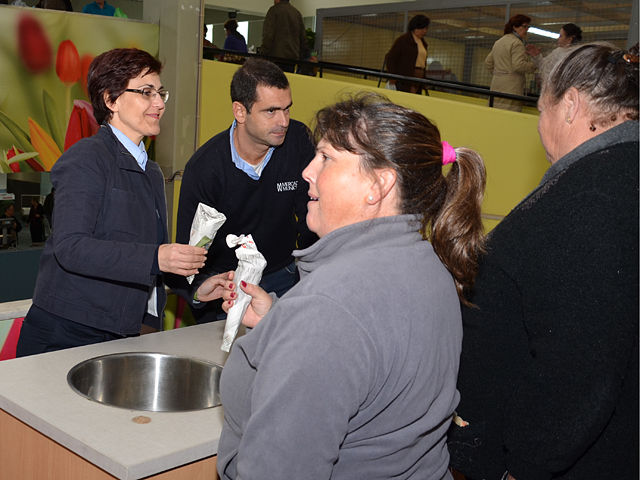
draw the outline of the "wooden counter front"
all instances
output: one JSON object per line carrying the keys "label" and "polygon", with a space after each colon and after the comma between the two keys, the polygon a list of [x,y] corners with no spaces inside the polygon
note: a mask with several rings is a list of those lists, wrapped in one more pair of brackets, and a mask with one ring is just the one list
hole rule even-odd
{"label": "wooden counter front", "polygon": [[[4,480],[117,480],[116,478],[32,428],[3,411],[0,411],[0,479]],[[146,478],[157,480],[218,480],[216,469],[216,457],[214,456]]]}

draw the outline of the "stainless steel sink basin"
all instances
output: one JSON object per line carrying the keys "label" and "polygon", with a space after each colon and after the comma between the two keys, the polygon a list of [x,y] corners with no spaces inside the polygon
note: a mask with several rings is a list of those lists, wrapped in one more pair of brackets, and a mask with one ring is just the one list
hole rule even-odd
{"label": "stainless steel sink basin", "polygon": [[203,360],[186,356],[169,355],[157,353],[120,353],[93,358],[74,366],[68,373],[67,380],[72,389],[86,398],[106,405],[135,410],[162,412],[192,411],[214,407],[220,405],[219,382],[222,366]]}

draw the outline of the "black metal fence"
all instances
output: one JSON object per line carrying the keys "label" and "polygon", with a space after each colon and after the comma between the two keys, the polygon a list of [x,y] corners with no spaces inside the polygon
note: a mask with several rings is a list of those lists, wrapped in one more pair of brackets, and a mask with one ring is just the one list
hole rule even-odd
{"label": "black metal fence", "polygon": [[530,95],[524,96],[492,91],[486,86],[450,80],[420,79],[393,74],[388,72],[361,67],[321,61],[317,62],[300,61],[276,57],[252,54],[209,47],[204,47],[203,57],[207,59],[225,61],[232,63],[242,63],[246,57],[253,56],[266,59],[278,64],[291,66],[300,74],[307,72],[314,76],[322,77],[325,72],[337,72],[355,75],[367,79],[377,79],[379,86],[388,80],[408,81],[422,85],[479,97],[485,97],[489,99],[489,106],[493,106],[493,98],[502,98],[521,101],[534,106],[538,99],[538,95]]}

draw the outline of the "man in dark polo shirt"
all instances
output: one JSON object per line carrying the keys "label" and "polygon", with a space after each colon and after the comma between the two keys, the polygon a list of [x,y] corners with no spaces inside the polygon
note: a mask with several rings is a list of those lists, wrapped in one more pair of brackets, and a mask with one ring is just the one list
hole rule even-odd
{"label": "man in dark polo shirt", "polygon": [[[209,250],[206,263],[189,287],[184,279],[174,278],[170,285],[172,289],[183,296],[193,305],[193,293],[209,276],[235,269],[237,265],[235,251],[227,247],[225,239],[228,234],[251,234],[259,250],[268,262],[260,285],[266,290],[281,296],[295,284],[295,266],[292,251],[310,246],[317,238],[306,226],[308,183],[302,179],[302,172],[316,153],[308,128],[302,123],[289,118],[289,109],[292,105],[291,92],[287,78],[279,67],[272,63],[261,59],[249,59],[234,75],[231,85],[231,94],[235,119],[230,128],[214,136],[195,153],[186,165],[181,187],[177,224],[177,242],[188,243],[192,221],[199,202],[214,208],[228,217],[218,232]],[[198,323],[224,318],[219,300],[205,305],[197,302],[192,311]]]}

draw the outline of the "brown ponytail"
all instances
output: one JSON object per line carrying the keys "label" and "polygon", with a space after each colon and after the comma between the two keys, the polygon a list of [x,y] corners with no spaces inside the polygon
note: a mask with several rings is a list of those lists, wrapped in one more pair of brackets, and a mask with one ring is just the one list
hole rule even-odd
{"label": "brown ponytail", "polygon": [[457,159],[447,176],[443,175],[443,148],[439,131],[433,123],[420,113],[392,103],[382,95],[365,91],[318,111],[316,117],[314,135],[317,141],[323,138],[336,149],[350,152],[361,156],[361,167],[369,173],[381,168],[393,168],[397,174],[397,187],[399,195],[399,210],[404,214],[420,215],[423,238],[431,240],[435,252],[453,277],[461,302],[470,306],[464,295],[465,290],[471,287],[477,271],[477,258],[484,250],[483,228],[480,215],[486,176],[482,159],[472,150],[461,148],[457,150]]}
{"label": "brown ponytail", "polygon": [[477,262],[479,255],[485,252],[485,239],[481,217],[481,209],[486,181],[486,171],[481,157],[473,150],[459,147],[456,151],[456,161],[446,177],[447,191],[442,207],[432,219],[430,239],[436,253],[454,278],[459,297],[464,304],[471,306],[464,294],[473,284],[478,269]]}

